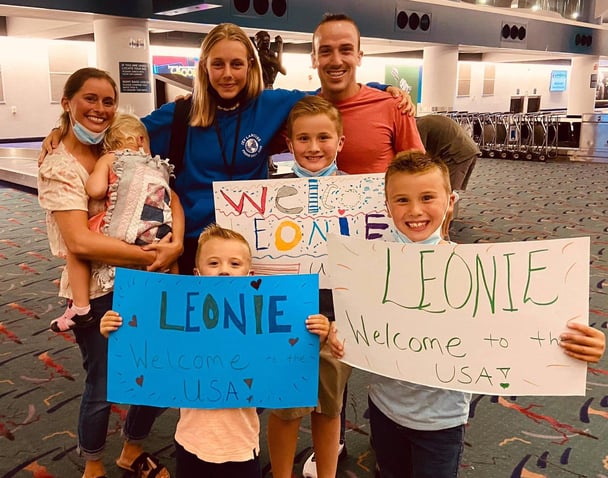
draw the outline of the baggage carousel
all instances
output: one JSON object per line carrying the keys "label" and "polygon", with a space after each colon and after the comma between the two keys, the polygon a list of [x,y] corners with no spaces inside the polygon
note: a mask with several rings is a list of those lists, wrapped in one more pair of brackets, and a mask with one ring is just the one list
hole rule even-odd
{"label": "baggage carousel", "polygon": [[37,189],[37,161],[40,149],[39,148],[13,147],[3,147],[0,144],[0,181],[4,181],[30,188]]}

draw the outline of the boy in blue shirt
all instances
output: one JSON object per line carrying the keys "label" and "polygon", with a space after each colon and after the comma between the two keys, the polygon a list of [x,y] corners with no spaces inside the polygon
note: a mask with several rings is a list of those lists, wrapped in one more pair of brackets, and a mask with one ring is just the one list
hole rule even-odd
{"label": "boy in blue shirt", "polygon": [[[435,388],[373,374],[368,396],[371,433],[377,461],[377,469],[381,478],[411,477],[420,478],[450,478],[457,477],[464,444],[464,429],[469,413],[470,393]],[[453,210],[455,197],[450,184],[448,167],[441,160],[419,152],[400,152],[395,158],[385,173],[385,194],[387,208],[396,228],[396,242],[436,245],[449,243],[442,238],[442,225]],[[586,325],[572,322],[567,325],[573,331],[560,335],[560,344],[568,356],[589,362],[597,362],[602,357],[605,347],[605,337],[602,332]],[[341,357],[344,349],[337,337],[334,328],[330,334],[330,343],[334,356]]]}

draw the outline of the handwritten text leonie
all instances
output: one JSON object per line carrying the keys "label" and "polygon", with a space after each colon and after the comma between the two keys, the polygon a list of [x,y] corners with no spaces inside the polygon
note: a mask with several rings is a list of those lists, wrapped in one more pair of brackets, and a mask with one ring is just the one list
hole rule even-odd
{"label": "handwritten text leonie", "polygon": [[317,400],[319,337],[306,331],[305,322],[307,316],[318,312],[318,278],[313,275],[270,277],[204,277],[182,276],[117,269],[113,308],[123,316],[123,326],[109,337],[108,399],[113,402],[171,407],[202,408],[234,408],[256,406],[274,408],[315,405]]}
{"label": "handwritten text leonie", "polygon": [[589,238],[580,238],[508,243],[461,245],[446,244],[434,246],[367,241],[335,235],[328,238],[329,261],[328,266],[333,281],[336,321],[340,338],[345,341],[345,361],[357,367],[390,377],[436,387],[490,394],[515,395],[576,395],[585,393],[586,364],[568,357],[559,346],[559,337],[570,320],[588,323]]}
{"label": "handwritten text leonie", "polygon": [[259,274],[293,274],[302,273],[319,274],[320,285],[326,288],[330,286],[326,271],[327,249],[327,238],[330,233],[373,240],[390,240],[392,236],[391,222],[386,211],[383,189],[384,179],[382,174],[366,175],[347,175],[313,178],[300,178],[246,181],[214,182],[214,196],[216,219],[219,224],[239,231],[247,238],[252,248],[254,270]]}

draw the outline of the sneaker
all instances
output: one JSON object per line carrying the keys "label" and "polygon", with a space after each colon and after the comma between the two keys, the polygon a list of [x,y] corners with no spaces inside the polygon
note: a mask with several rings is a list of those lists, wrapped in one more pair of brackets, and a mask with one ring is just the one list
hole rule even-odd
{"label": "sneaker", "polygon": [[68,331],[75,328],[81,328],[88,327],[94,324],[94,319],[90,311],[87,314],[79,315],[74,312],[70,304],[66,309],[63,315],[58,318],[50,322],[50,329],[56,333]]}
{"label": "sneaker", "polygon": [[[303,469],[303,478],[317,478],[317,473],[315,457],[314,451],[308,458],[304,464]],[[344,443],[339,443],[339,452],[338,461],[340,461],[347,456],[347,451]]]}

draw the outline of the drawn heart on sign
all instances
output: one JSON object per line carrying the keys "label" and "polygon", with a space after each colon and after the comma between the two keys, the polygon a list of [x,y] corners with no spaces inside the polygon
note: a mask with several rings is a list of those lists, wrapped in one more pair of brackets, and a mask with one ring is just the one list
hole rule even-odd
{"label": "drawn heart on sign", "polygon": [[248,379],[244,379],[244,381],[248,387],[249,388],[251,389],[253,380],[252,378],[246,378]]}
{"label": "drawn heart on sign", "polygon": [[299,338],[295,337],[297,338],[290,338],[289,341],[290,345],[293,346],[299,341]]}
{"label": "drawn heart on sign", "polygon": [[509,388],[510,384],[508,383],[500,383],[500,386],[504,389],[505,389]]}
{"label": "drawn heart on sign", "polygon": [[133,315],[131,320],[129,321],[128,325],[136,328],[138,324],[137,323],[137,319],[136,315]]}
{"label": "drawn heart on sign", "polygon": [[251,281],[250,285],[251,285],[254,289],[259,290],[260,284],[261,286],[262,279],[256,279],[258,280]]}
{"label": "drawn heart on sign", "polygon": [[141,376],[137,377],[135,381],[136,381],[137,385],[139,385],[141,388],[143,385],[144,377],[143,375],[139,375]]}
{"label": "drawn heart on sign", "polygon": [[339,214],[342,215],[345,213],[345,209],[338,209]]}

